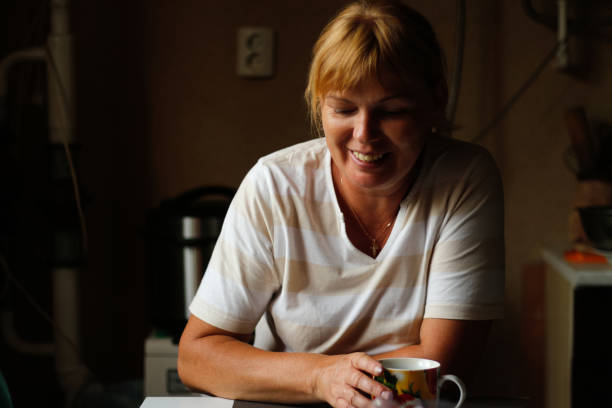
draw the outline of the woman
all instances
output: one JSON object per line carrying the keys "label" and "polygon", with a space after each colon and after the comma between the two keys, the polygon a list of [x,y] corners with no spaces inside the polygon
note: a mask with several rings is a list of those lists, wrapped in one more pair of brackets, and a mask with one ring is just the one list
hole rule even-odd
{"label": "woman", "polygon": [[370,377],[381,372],[380,357],[423,357],[441,361],[442,369],[468,380],[482,350],[492,320],[501,317],[504,291],[503,212],[501,184],[496,167],[484,149],[444,137],[439,133],[448,128],[443,115],[447,98],[442,55],[433,30],[423,17],[398,1],[363,1],[346,6],[325,28],[315,46],[306,95],[315,123],[325,136],[281,150],[259,160],[242,183],[230,209],[202,283],[191,306],[191,315],[179,344],[179,373],[183,382],[192,389],[228,398],[290,403],[308,403],[324,401],[336,407],[364,407],[368,402],[367,394],[390,399],[390,391]]}

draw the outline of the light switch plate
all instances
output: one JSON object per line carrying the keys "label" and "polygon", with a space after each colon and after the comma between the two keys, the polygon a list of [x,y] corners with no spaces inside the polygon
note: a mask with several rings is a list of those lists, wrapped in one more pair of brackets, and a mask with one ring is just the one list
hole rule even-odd
{"label": "light switch plate", "polygon": [[244,77],[270,77],[274,75],[275,37],[273,29],[269,27],[243,27],[238,29],[237,38],[237,75]]}

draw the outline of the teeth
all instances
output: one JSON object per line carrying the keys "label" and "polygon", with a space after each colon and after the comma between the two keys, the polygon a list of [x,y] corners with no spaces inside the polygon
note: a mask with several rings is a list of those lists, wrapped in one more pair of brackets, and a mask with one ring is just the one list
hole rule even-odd
{"label": "teeth", "polygon": [[359,152],[353,151],[353,153],[359,160],[367,162],[371,162],[379,159],[383,156],[382,152],[381,154],[363,154]]}

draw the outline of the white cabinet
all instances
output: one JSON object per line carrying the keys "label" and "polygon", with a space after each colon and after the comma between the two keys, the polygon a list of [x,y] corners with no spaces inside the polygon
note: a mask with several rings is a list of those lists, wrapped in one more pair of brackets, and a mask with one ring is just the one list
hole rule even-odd
{"label": "white cabinet", "polygon": [[546,391],[545,396],[546,406],[552,408],[610,406],[612,391],[612,296],[612,260],[608,259],[608,264],[577,264],[565,262],[562,252],[545,250],[542,255],[547,267],[546,280]]}

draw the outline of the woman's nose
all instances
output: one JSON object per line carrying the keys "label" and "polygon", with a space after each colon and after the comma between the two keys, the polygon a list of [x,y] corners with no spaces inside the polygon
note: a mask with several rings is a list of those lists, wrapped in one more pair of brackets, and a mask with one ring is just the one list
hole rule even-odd
{"label": "woman's nose", "polygon": [[372,114],[367,112],[363,112],[358,115],[355,119],[356,121],[354,127],[354,138],[362,142],[366,142],[370,140],[375,139],[379,136],[379,132],[378,125],[375,119]]}

